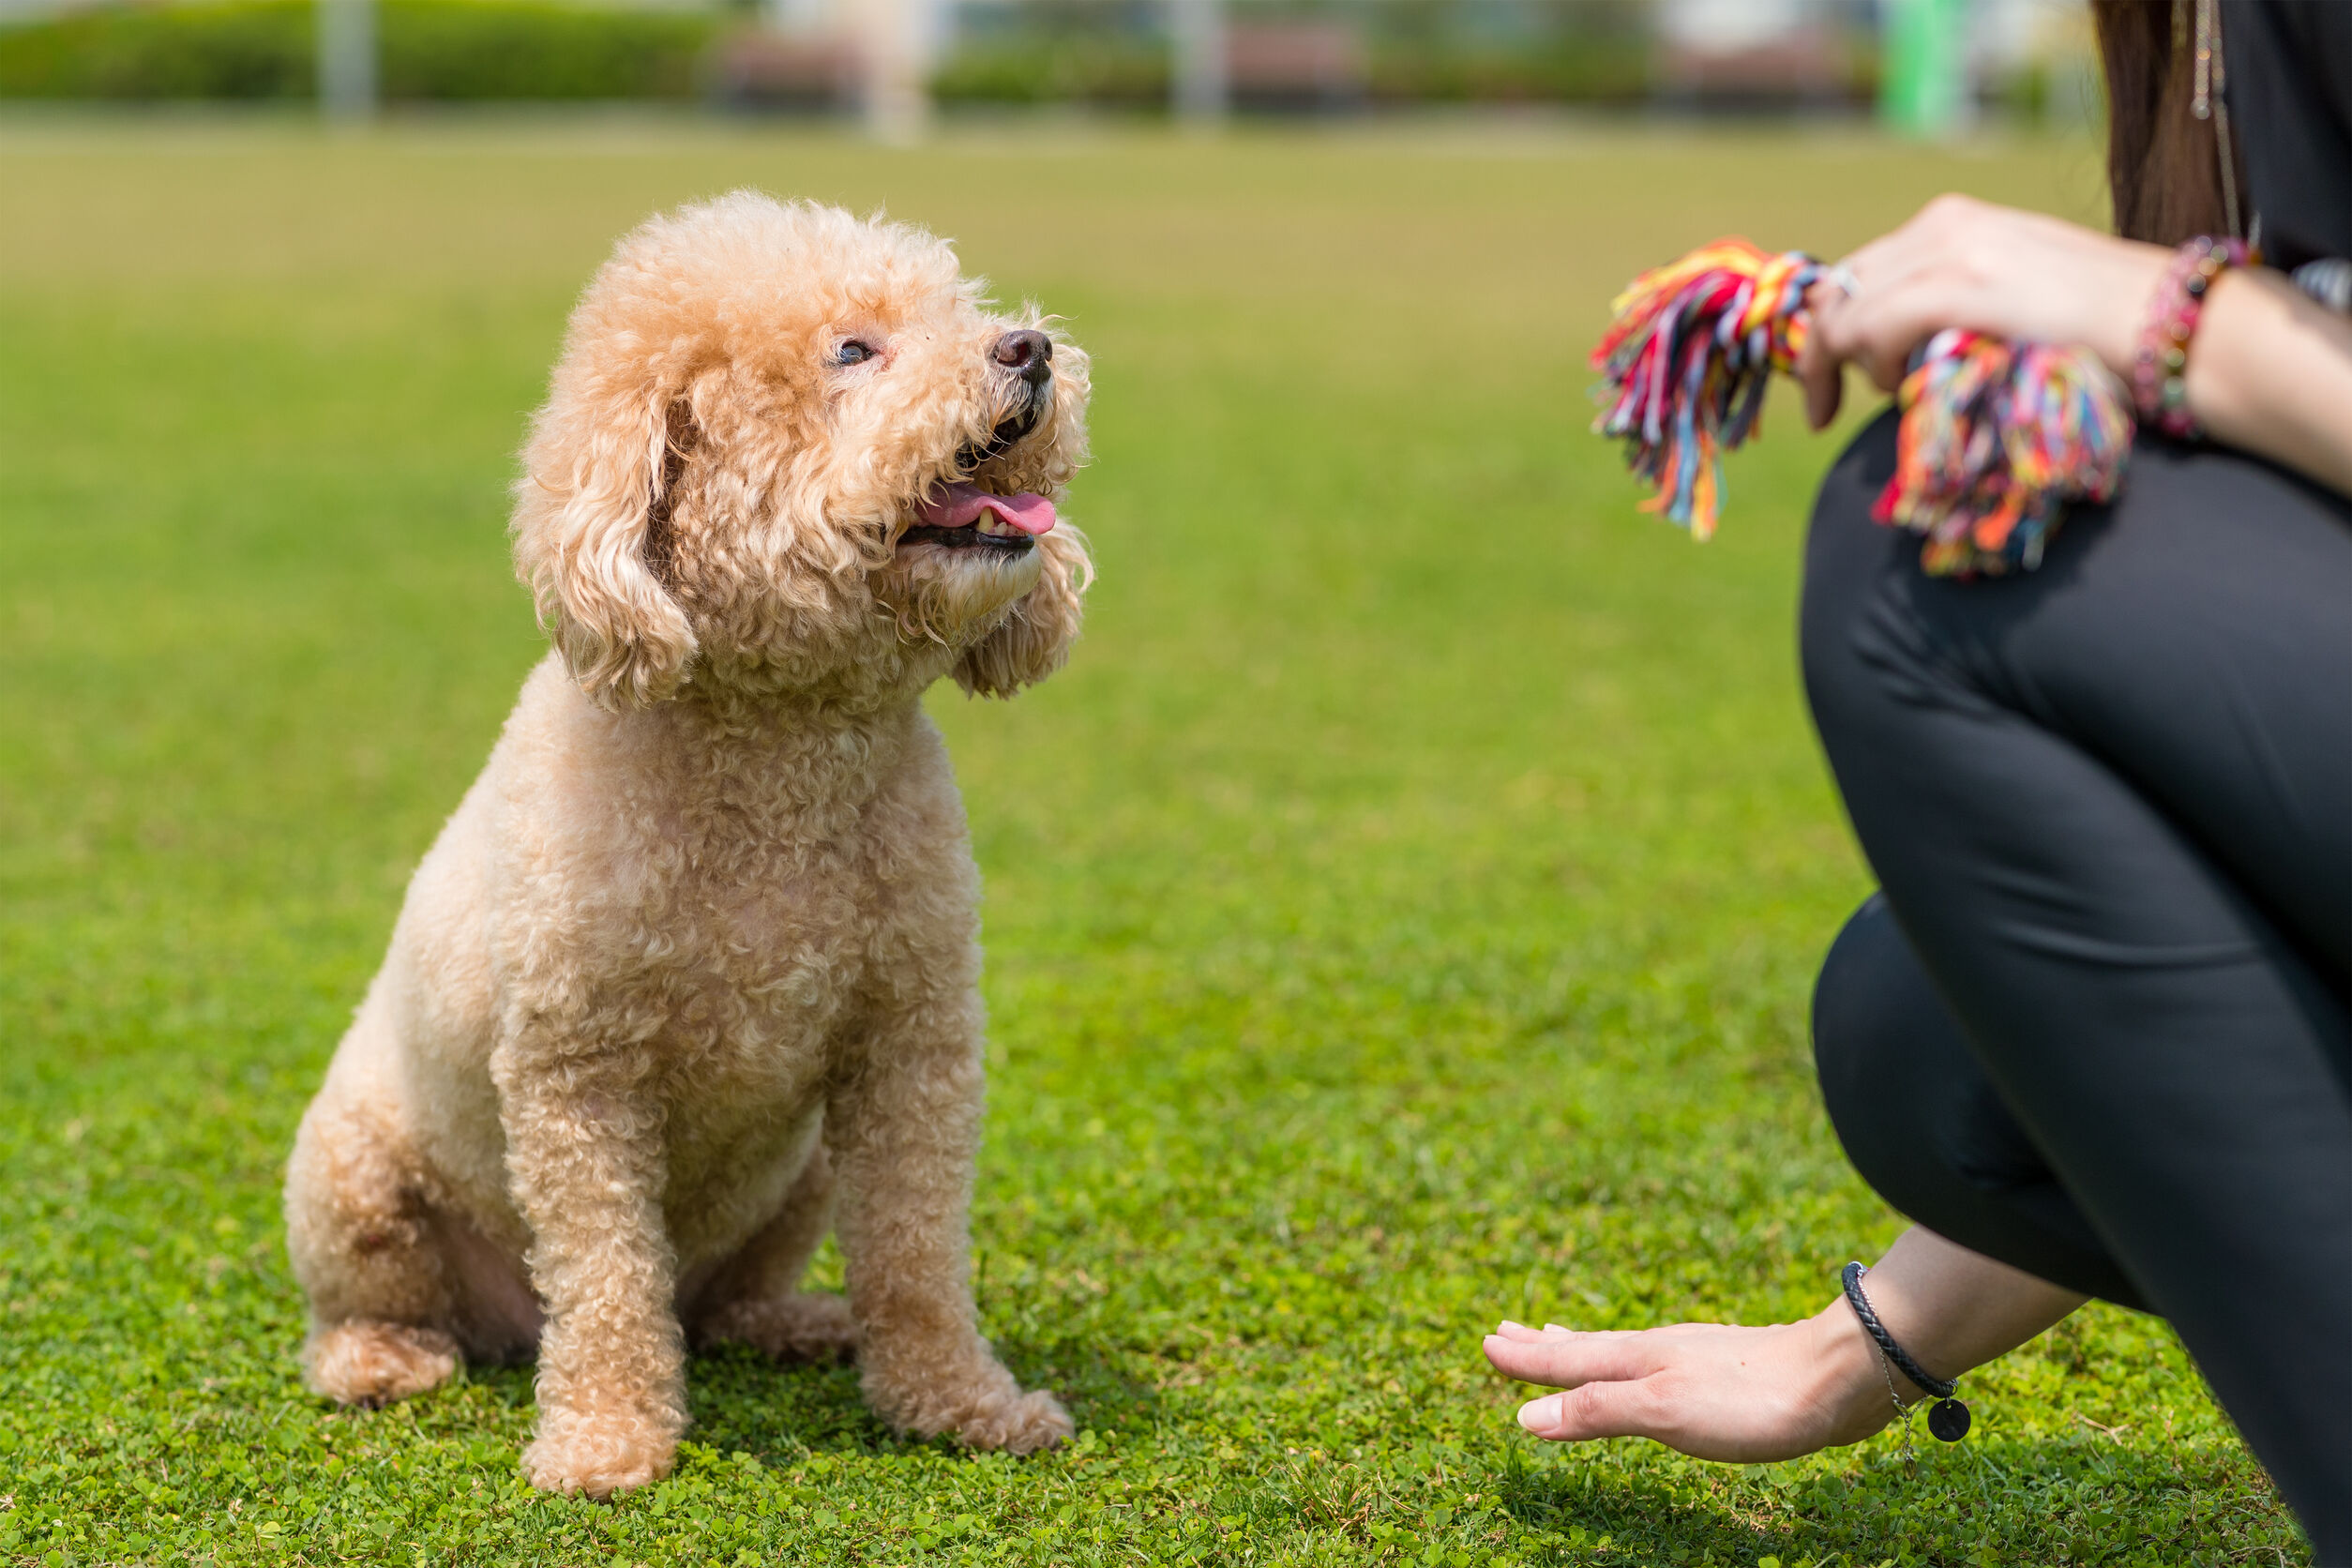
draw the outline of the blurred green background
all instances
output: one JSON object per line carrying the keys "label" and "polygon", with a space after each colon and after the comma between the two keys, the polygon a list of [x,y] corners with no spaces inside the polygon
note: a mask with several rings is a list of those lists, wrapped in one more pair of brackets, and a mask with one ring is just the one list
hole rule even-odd
{"label": "blurred green background", "polygon": [[2089,113],[2088,22],[2082,0],[0,0],[0,100],[297,101],[317,97],[321,31],[355,10],[374,12],[379,98],[398,107],[446,102],[583,100],[717,104],[738,110],[852,111],[877,89],[863,69],[902,70],[944,111],[970,116],[1046,106],[1127,117],[1165,114],[1184,73],[1209,60],[1232,108],[1289,116],[1472,105],[1528,111],[1793,112],[1818,118],[1867,111],[1883,82],[1894,83],[1897,117],[1912,122],[1907,64],[1949,73],[1963,121],[1980,110],[2006,122],[2081,124]]}
{"label": "blurred green background", "polygon": [[[1783,1467],[1709,1468],[1632,1440],[1562,1451],[1524,1438],[1476,1343],[1499,1317],[1600,1327],[1809,1313],[1900,1227],[1846,1168],[1816,1102],[1804,1029],[1812,966],[1866,884],[1802,714],[1791,647],[1797,550],[1810,488],[1832,452],[1781,405],[1732,472],[1725,533],[1705,548],[1640,515],[1616,455],[1586,433],[1584,352],[1631,272],[1726,231],[1835,254],[1947,188],[2095,219],[2097,149],[2041,140],[1922,153],[1855,134],[1381,130],[1210,138],[976,132],[895,153],[811,131],[455,122],[371,134],[74,121],[0,128],[0,1559],[12,1562],[1795,1564],[2303,1561],[2292,1524],[2162,1324],[2097,1307],[1971,1381],[1977,1433],[1907,1468],[1893,1437]],[[494,1371],[384,1412],[333,1411],[299,1388],[300,1302],[282,1260],[276,1186],[294,1123],[383,948],[407,874],[478,766],[541,641],[505,560],[504,490],[570,300],[618,234],[653,209],[742,185],[881,208],[949,235],[1004,296],[1039,298],[1095,356],[1097,461],[1070,500],[1104,570],[1071,668],[1011,705],[939,695],[984,867],[994,1081],[974,1231],[985,1325],[1020,1375],[1061,1391],[1088,1434],[1074,1450],[1018,1462],[893,1439],[864,1412],[849,1371],[776,1370],[737,1352],[696,1363],[690,1439],[677,1476],[608,1508],[530,1494],[514,1463],[531,1418],[528,1372]]]}

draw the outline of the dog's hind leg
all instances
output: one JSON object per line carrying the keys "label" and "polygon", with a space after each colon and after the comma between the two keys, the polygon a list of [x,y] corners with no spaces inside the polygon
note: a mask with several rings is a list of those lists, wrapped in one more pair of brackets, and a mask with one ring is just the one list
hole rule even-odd
{"label": "dog's hind leg", "polygon": [[827,1152],[820,1141],[775,1216],[698,1292],[688,1318],[689,1333],[698,1344],[741,1342],[784,1362],[836,1360],[853,1352],[857,1330],[845,1299],[837,1293],[801,1291],[798,1287],[808,1261],[832,1224],[834,1185]]}
{"label": "dog's hind leg", "polygon": [[399,1131],[389,1103],[356,1073],[333,1073],[301,1123],[289,1168],[285,1198],[289,1250],[294,1273],[309,1297],[312,1328],[305,1350],[306,1380],[313,1390],[345,1404],[379,1405],[430,1389],[452,1376],[460,1359],[458,1342],[449,1332],[454,1307],[449,1278],[424,1193],[422,1169]]}

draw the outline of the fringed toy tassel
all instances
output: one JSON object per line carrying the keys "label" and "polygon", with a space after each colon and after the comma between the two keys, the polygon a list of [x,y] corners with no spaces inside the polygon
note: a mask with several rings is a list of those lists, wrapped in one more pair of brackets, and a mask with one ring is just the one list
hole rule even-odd
{"label": "fringed toy tassel", "polygon": [[[2068,502],[2110,500],[2120,482],[2134,427],[2130,408],[2088,351],[2008,342],[1954,330],[1935,337],[1901,387],[1897,469],[1874,509],[1878,520],[1922,535],[1922,569],[1937,576],[1996,575],[2037,564]],[[1595,430],[1626,441],[1628,464],[1655,492],[1642,509],[1662,512],[1703,540],[1712,534],[1721,500],[1720,457],[1755,435],[1770,373],[1792,369],[1809,328],[1804,295],[1828,270],[1803,252],[1772,254],[1731,237],[1639,277],[1613,303],[1614,321],[1591,358],[1603,376]]]}
{"label": "fringed toy tassel", "polygon": [[2121,482],[2135,421],[2089,351],[2009,343],[1975,333],[1951,330],[1936,335],[1900,387],[1897,468],[1873,508],[1876,519],[1922,535],[1922,568],[1931,576],[1993,576],[2036,566],[2067,503],[2109,501]]}
{"label": "fringed toy tassel", "polygon": [[1657,492],[1642,509],[1664,514],[1702,540],[1712,535],[1721,500],[1720,457],[1756,433],[1770,371],[1790,369],[1803,342],[1802,300],[1824,268],[1802,252],[1772,256],[1742,238],[1725,239],[1636,279],[1611,304],[1615,321],[1591,358],[1604,376],[1596,431],[1627,440],[1627,464]]}

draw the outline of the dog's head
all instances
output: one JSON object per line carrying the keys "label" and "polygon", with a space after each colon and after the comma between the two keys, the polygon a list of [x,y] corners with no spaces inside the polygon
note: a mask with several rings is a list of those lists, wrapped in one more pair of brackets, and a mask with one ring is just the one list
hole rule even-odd
{"label": "dog's head", "polygon": [[974,693],[1005,696],[1058,669],[1076,632],[1090,566],[1082,537],[1056,517],[1053,502],[1085,456],[1086,356],[1028,318],[992,314],[947,245],[917,230],[742,191],[651,220],[622,242],[575,308],[548,400],[534,420],[513,520],[517,564],[576,679],[594,699],[616,708],[661,701],[686,682],[738,688],[867,695],[916,688],[947,672]]}

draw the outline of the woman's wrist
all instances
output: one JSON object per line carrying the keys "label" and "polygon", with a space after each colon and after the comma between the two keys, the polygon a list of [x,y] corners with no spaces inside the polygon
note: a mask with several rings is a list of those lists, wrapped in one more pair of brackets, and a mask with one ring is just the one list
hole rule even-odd
{"label": "woman's wrist", "polygon": [[2189,410],[2210,440],[2272,459],[2343,494],[2352,495],[2352,323],[2306,297],[2284,275],[2264,269],[2232,268],[2209,290],[2184,378]]}
{"label": "woman's wrist", "polygon": [[[1825,1429],[1824,1446],[1840,1446],[1859,1441],[1882,1429],[1895,1413],[1877,1349],[1841,1294],[1805,1325],[1814,1341],[1814,1381],[1810,1398]],[[1918,1397],[1919,1392],[1897,1374],[1894,1385],[1907,1400]]]}
{"label": "woman's wrist", "polygon": [[[1954,1380],[2024,1342],[2068,1314],[2085,1299],[1914,1227],[1865,1275],[1868,1303],[1883,1327],[1934,1378]],[[1802,1326],[1809,1338],[1806,1396],[1823,1447],[1857,1443],[1895,1420],[1898,1399],[1905,1410],[1929,1397],[1926,1392],[1887,1361],[1843,1292]]]}
{"label": "woman's wrist", "polygon": [[[2034,1337],[2080,1305],[2087,1298],[1954,1244],[1922,1228],[1912,1227],[1862,1278],[1868,1301],[1885,1331],[1932,1377],[1954,1380]],[[1877,1349],[1842,1298],[1836,1305],[1873,1355]],[[1925,1394],[1898,1372],[1894,1386],[1907,1405]]]}
{"label": "woman's wrist", "polygon": [[2090,348],[2125,388],[2131,388],[2147,323],[2164,281],[2174,253],[2164,248],[2133,241],[2108,240],[2108,251],[2088,276],[2084,346]]}

